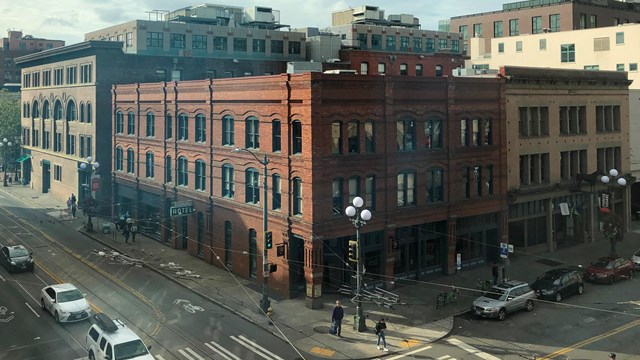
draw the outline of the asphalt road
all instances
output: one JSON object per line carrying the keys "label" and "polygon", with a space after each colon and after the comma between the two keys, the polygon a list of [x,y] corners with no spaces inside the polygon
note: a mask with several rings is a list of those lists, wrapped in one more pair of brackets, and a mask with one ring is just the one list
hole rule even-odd
{"label": "asphalt road", "polygon": [[[87,355],[84,346],[86,333],[90,325],[90,321],[59,325],[39,307],[39,291],[47,284],[59,282],[72,282],[83,292],[94,309],[120,319],[140,336],[151,348],[151,353],[159,360],[179,359],[184,360],[218,359],[231,360],[292,360],[300,356],[288,343],[250,322],[200,297],[154,272],[102,251],[98,244],[80,234],[69,224],[56,221],[38,210],[24,208],[6,197],[0,210],[0,243],[23,244],[34,253],[36,268],[33,274],[29,273],[10,275],[2,269],[0,274],[5,280],[0,298],[21,319],[0,324],[0,330],[13,332],[11,344],[0,340],[0,360],[9,359],[13,360],[50,358],[73,360]],[[51,357],[53,350],[60,352],[59,356]]]}

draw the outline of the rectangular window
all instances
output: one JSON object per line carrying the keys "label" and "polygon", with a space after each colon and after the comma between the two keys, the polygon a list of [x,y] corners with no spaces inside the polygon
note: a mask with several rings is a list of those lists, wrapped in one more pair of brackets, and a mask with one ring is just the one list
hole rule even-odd
{"label": "rectangular window", "polygon": [[482,24],[473,24],[473,33],[474,37],[481,37],[483,36],[482,29]]}
{"label": "rectangular window", "polygon": [[561,62],[564,63],[575,62],[575,44],[562,44],[561,47]]}
{"label": "rectangular window", "polygon": [[54,85],[62,85],[63,83],[63,69],[61,68],[56,68],[58,69],[54,69]]}
{"label": "rectangular window", "polygon": [[223,37],[215,36],[213,38],[213,50],[217,50],[226,51],[228,48],[228,41],[227,37]]}
{"label": "rectangular window", "polygon": [[39,87],[40,85],[40,72],[33,72],[32,75],[32,86],[35,87]]}
{"label": "rectangular window", "polygon": [[289,41],[288,44],[288,53],[291,55],[297,55],[301,54],[301,45],[299,41]]}
{"label": "rectangular window", "polygon": [[132,47],[133,45],[132,32],[128,32],[125,34],[126,46],[127,47]]}
{"label": "rectangular window", "polygon": [[54,180],[57,181],[62,181],[62,167],[59,165],[54,165]]}
{"label": "rectangular window", "polygon": [[435,51],[435,39],[431,38],[427,38],[426,40],[426,44],[425,51],[430,53]]}
{"label": "rectangular window", "polygon": [[495,21],[494,24],[494,38],[496,38],[503,37],[504,33],[503,32],[503,21]]}
{"label": "rectangular window", "polygon": [[415,173],[409,172],[407,173],[399,173],[397,176],[397,203],[398,207],[404,207],[416,204],[415,199]]}
{"label": "rectangular window", "polygon": [[233,38],[233,51],[236,52],[246,52],[247,50],[247,39],[245,38]]}
{"label": "rectangular window", "polygon": [[303,147],[302,136],[302,125],[300,121],[297,120],[292,122],[292,153],[295,154],[301,154],[302,152]]}
{"label": "rectangular window", "polygon": [[373,175],[368,175],[365,180],[365,206],[370,210],[375,210],[376,206],[376,177]]}
{"label": "rectangular window", "polygon": [[616,71],[625,71],[625,64],[616,64]]}
{"label": "rectangular window", "polygon": [[594,51],[609,51],[610,49],[610,38],[608,37],[601,37],[599,38],[594,38]]}
{"label": "rectangular window", "polygon": [[163,46],[163,33],[159,32],[147,32],[146,37],[146,46],[150,48],[153,47],[158,48],[162,48]]}
{"label": "rectangular window", "polygon": [[365,122],[365,152],[368,153],[375,153],[375,141],[374,122],[372,121],[369,121]]}
{"label": "rectangular window", "polygon": [[86,156],[91,156],[93,155],[92,150],[92,138],[91,136],[87,136],[86,139]]}
{"label": "rectangular window", "polygon": [[154,176],[154,154],[150,152],[146,154],[145,170],[145,174],[147,178],[153,178]]}
{"label": "rectangular window", "polygon": [[638,64],[636,63],[629,63],[629,70],[630,72],[637,71],[638,69]]}
{"label": "rectangular window", "polygon": [[192,49],[206,50],[207,48],[207,36],[205,35],[192,35]]}
{"label": "rectangular window", "polygon": [[51,70],[43,70],[42,75],[42,80],[43,86],[45,86],[46,87],[51,85]]}
{"label": "rectangular window", "polygon": [[182,140],[184,141],[188,140],[188,116],[185,114],[180,114],[178,117],[178,140]]}
{"label": "rectangular window", "polygon": [[280,175],[276,174],[272,174],[272,188],[271,186],[272,193],[272,210],[280,210],[281,208],[281,200],[282,196],[281,191],[281,179]]}
{"label": "rectangular window", "polygon": [[397,143],[397,151],[414,151],[416,148],[416,136],[415,121],[412,119],[406,119],[404,120],[397,121],[396,129]]}
{"label": "rectangular window", "polygon": [[535,16],[533,17],[532,18],[532,34],[537,34],[542,33],[542,17],[540,16]]}
{"label": "rectangular window", "polygon": [[265,53],[266,51],[266,40],[264,39],[253,39],[252,42],[252,51],[256,53]]}
{"label": "rectangular window", "polygon": [[341,154],[342,152],[342,123],[340,122],[334,122],[333,121],[331,130],[332,142],[332,153],[335,154]]}
{"label": "rectangular window", "polygon": [[552,32],[559,32],[560,30],[560,14],[552,14],[550,15],[549,16],[549,31]]}
{"label": "rectangular window", "polygon": [[165,139],[171,139],[173,136],[173,123],[172,116],[169,114],[167,114],[165,118]]}
{"label": "rectangular window", "polygon": [[589,18],[589,28],[596,28],[598,27],[597,20],[597,15],[590,15]]}
{"label": "rectangular window", "polygon": [[76,84],[77,82],[77,66],[73,65],[75,66],[68,66],[66,69],[66,84]]}
{"label": "rectangular window", "polygon": [[359,145],[360,141],[359,134],[359,122],[352,121],[348,123],[347,133],[348,131],[348,153],[359,153]]}
{"label": "rectangular window", "polygon": [[368,38],[366,33],[358,33],[357,40],[358,38],[358,44],[361,50],[366,50],[368,45],[367,42]]}
{"label": "rectangular window", "polygon": [[79,156],[83,158],[87,156],[85,153],[85,136],[83,135],[79,135]]}
{"label": "rectangular window", "polygon": [[133,174],[135,170],[135,153],[133,149],[128,149],[127,152],[127,173]]}
{"label": "rectangular window", "polygon": [[460,52],[460,41],[458,40],[451,40],[451,52],[457,53]]}
{"label": "rectangular window", "polygon": [[414,37],[413,40],[413,52],[420,53],[418,52],[422,52],[422,38],[418,37]]}
{"label": "rectangular window", "polygon": [[81,74],[80,82],[83,83],[91,83],[92,81],[92,64],[82,64],[81,67]]}
{"label": "rectangular window", "polygon": [[386,38],[386,49],[389,50],[396,50],[396,36],[394,35],[387,35]]}
{"label": "rectangular window", "polygon": [[546,50],[546,39],[540,39],[539,42],[539,50]]}
{"label": "rectangular window", "polygon": [[385,75],[386,73],[386,64],[384,63],[378,63],[378,74],[381,75]]}
{"label": "rectangular window", "polygon": [[400,50],[403,51],[407,51],[409,47],[410,42],[410,38],[407,36],[400,36]]}
{"label": "rectangular window", "polygon": [[506,44],[502,43],[498,43],[498,53],[504,53],[504,45]]}
{"label": "rectangular window", "polygon": [[271,40],[271,53],[279,54],[283,54],[284,52],[284,42],[281,40]]}
{"label": "rectangular window", "polygon": [[343,214],[342,213],[344,206],[343,182],[343,178],[334,178],[332,182],[332,214],[337,215]]}
{"label": "rectangular window", "polygon": [[226,164],[222,166],[222,197],[233,198],[234,196],[234,168],[230,165]]}
{"label": "rectangular window", "polygon": [[371,37],[371,48],[375,50],[379,50],[382,49],[382,35],[378,34],[372,34]]}
{"label": "rectangular window", "polygon": [[462,36],[465,41],[466,40],[469,38],[468,29],[468,25],[462,25],[460,26],[459,27],[458,31]]}
{"label": "rectangular window", "polygon": [[294,215],[302,215],[303,210],[302,209],[302,185],[301,178],[297,177],[293,179],[293,211]]}
{"label": "rectangular window", "polygon": [[23,74],[23,81],[22,86],[26,88],[32,87],[31,86],[31,74],[29,73],[25,73],[27,74]]}
{"label": "rectangular window", "polygon": [[439,39],[438,42],[438,46],[439,50],[447,50],[448,48],[448,40],[446,39]]}
{"label": "rectangular window", "polygon": [[206,190],[206,164],[205,162],[201,160],[197,160],[195,163],[195,189],[203,191]]}
{"label": "rectangular window", "polygon": [[583,13],[580,13],[579,16],[579,29],[586,29],[587,27],[587,15]]}
{"label": "rectangular window", "polygon": [[509,20],[509,36],[518,36],[519,34],[519,19],[513,19]]}
{"label": "rectangular window", "polygon": [[516,52],[522,52],[523,50],[523,45],[522,41],[516,41]]}
{"label": "rectangular window", "polygon": [[616,32],[616,44],[624,44],[624,32]]}

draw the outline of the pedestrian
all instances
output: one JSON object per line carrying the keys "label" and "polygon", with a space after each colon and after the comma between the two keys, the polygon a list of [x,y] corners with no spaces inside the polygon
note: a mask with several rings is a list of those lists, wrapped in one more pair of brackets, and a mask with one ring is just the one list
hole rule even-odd
{"label": "pedestrian", "polygon": [[616,358],[616,354],[614,353],[610,353],[609,355],[609,359],[611,360],[615,360]]}
{"label": "pedestrian", "polygon": [[494,286],[497,285],[498,281],[499,273],[499,268],[497,262],[494,262],[492,269],[493,283]]}
{"label": "pedestrian", "polygon": [[333,309],[332,318],[332,323],[336,331],[336,335],[340,337],[341,337],[341,325],[344,315],[344,309],[343,309],[339,300],[337,300]]}
{"label": "pedestrian", "polygon": [[72,204],[72,205],[76,204],[77,200],[76,196],[72,193],[71,198],[70,197]]}
{"label": "pedestrian", "polygon": [[11,175],[9,175],[9,184],[12,184],[13,180],[13,176]]}
{"label": "pedestrian", "polygon": [[72,203],[71,202],[71,198],[68,198],[67,203],[66,201],[68,212],[69,213],[71,213],[71,207]]}
{"label": "pedestrian", "polygon": [[123,235],[125,239],[125,243],[128,243],[129,237],[130,235],[129,228],[125,226],[123,230],[122,235]]}
{"label": "pedestrian", "polygon": [[375,327],[375,332],[377,336],[377,346],[378,350],[381,350],[380,344],[380,340],[382,339],[383,347],[382,349],[386,352],[390,351],[386,348],[386,343],[385,332],[387,327],[384,318],[381,318],[378,322]]}
{"label": "pedestrian", "polygon": [[75,218],[76,216],[77,209],[77,205],[75,203],[73,204],[72,205],[71,211],[72,213],[72,217]]}
{"label": "pedestrian", "polygon": [[135,242],[135,240],[137,232],[137,225],[136,227],[133,223],[131,227],[132,242]]}

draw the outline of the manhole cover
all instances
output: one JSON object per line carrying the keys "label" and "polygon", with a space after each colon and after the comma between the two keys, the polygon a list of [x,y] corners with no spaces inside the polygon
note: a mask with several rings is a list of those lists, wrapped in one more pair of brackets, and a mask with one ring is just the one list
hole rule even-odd
{"label": "manhole cover", "polygon": [[538,262],[545,265],[552,266],[557,266],[562,265],[562,263],[554,260],[548,259],[540,259],[536,261]]}
{"label": "manhole cover", "polygon": [[312,329],[317,333],[321,333],[328,334],[329,332],[329,326],[317,326]]}

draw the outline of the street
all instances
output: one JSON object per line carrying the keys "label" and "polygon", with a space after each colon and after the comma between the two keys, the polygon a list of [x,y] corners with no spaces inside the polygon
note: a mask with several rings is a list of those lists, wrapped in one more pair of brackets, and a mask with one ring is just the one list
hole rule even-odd
{"label": "street", "polygon": [[0,270],[3,290],[0,294],[0,305],[7,309],[5,316],[13,315],[10,320],[0,323],[3,335],[0,347],[0,359],[35,359],[50,358],[71,360],[86,357],[84,348],[86,333],[90,325],[89,320],[58,325],[50,314],[39,308],[39,291],[47,284],[66,282],[76,285],[85,295],[94,311],[104,312],[113,318],[119,318],[151,347],[151,353],[158,359],[204,359],[211,358],[231,360],[246,359],[294,359],[300,356],[289,344],[259,327],[216,305],[206,301],[166,278],[99,247],[96,243],[78,233],[73,226],[54,220],[33,209],[24,208],[4,197],[0,215],[0,244],[22,244],[32,252],[36,264],[34,273],[7,273],[4,269]]}

